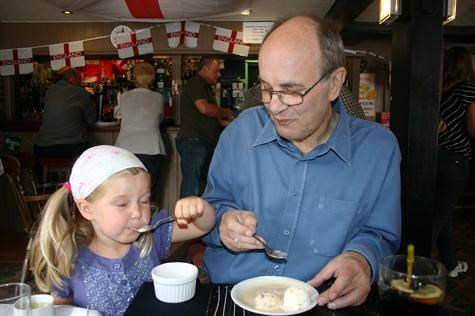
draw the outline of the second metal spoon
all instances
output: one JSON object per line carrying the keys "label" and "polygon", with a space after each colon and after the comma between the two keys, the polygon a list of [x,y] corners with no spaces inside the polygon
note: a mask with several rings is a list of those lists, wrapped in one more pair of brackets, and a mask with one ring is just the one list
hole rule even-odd
{"label": "second metal spoon", "polygon": [[252,236],[259,241],[264,245],[264,249],[267,255],[272,258],[277,259],[283,260],[287,260],[288,254],[284,252],[277,249],[274,249],[267,245],[267,244],[262,238],[255,234]]}

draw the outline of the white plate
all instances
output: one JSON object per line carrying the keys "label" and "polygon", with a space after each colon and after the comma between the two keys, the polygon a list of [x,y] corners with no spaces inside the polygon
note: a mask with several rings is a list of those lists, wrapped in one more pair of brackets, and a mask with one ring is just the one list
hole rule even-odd
{"label": "white plate", "polygon": [[[265,315],[293,315],[302,313],[311,309],[316,305],[316,300],[318,296],[318,293],[316,289],[306,283],[296,279],[286,277],[272,276],[262,276],[260,277],[252,278],[238,283],[231,289],[231,297],[236,304],[242,308],[254,313]],[[310,298],[310,304],[306,307],[295,312],[273,311],[263,311],[255,308],[255,298],[260,292],[271,290],[283,296],[284,291],[290,286],[297,285],[304,287]]]}
{"label": "white plate", "polygon": [[70,305],[55,305],[55,316],[101,316],[101,315],[98,311],[94,310],[88,310],[85,308],[78,307]]}
{"label": "white plate", "polygon": [[[78,307],[70,305],[55,305],[55,316],[102,316],[99,312],[95,310],[89,310],[89,311],[85,308]],[[0,315],[5,316],[13,316],[11,305],[7,304],[0,304]]]}

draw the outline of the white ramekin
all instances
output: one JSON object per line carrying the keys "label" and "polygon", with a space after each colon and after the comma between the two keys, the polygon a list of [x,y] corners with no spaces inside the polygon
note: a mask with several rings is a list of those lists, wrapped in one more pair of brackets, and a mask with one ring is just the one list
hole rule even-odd
{"label": "white ramekin", "polygon": [[156,296],[160,301],[170,303],[177,303],[186,301],[190,299],[194,296],[196,287],[196,282],[198,275],[198,268],[191,264],[183,262],[169,262],[157,266],[151,271]]}

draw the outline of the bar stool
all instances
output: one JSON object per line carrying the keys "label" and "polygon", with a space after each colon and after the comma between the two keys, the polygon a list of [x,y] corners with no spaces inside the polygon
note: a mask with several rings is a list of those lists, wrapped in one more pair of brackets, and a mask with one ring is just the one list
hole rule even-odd
{"label": "bar stool", "polygon": [[41,180],[43,184],[47,183],[49,182],[49,178],[52,174],[56,174],[56,183],[68,181],[71,171],[72,167],[75,161],[75,158],[50,157],[41,157],[38,161],[42,169],[42,175]]}

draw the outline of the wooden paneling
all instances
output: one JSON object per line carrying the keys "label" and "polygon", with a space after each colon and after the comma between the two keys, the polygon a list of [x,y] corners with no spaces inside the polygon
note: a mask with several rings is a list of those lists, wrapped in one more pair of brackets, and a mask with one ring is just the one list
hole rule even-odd
{"label": "wooden paneling", "polygon": [[167,154],[163,160],[161,167],[159,184],[160,194],[160,199],[159,203],[161,208],[165,208],[171,213],[173,213],[175,204],[179,197],[180,193],[181,176],[180,159],[175,144],[175,140],[178,133],[178,129],[173,129],[168,131],[164,140],[167,150]]}

